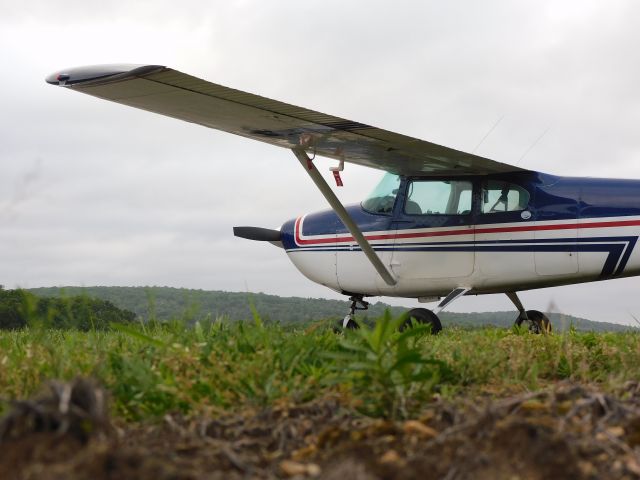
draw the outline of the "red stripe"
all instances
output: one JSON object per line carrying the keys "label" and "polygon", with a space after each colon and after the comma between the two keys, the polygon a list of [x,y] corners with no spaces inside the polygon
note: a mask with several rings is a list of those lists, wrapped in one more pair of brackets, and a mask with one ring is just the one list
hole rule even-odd
{"label": "red stripe", "polygon": [[[628,220],[624,221],[591,222],[575,224],[558,224],[531,226],[497,227],[474,228],[466,230],[449,230],[432,232],[365,235],[368,241],[380,240],[433,237],[477,234],[502,233],[515,232],[579,229],[604,228],[635,226],[640,226],[640,220]],[[295,234],[296,242],[300,245],[314,245],[334,243],[347,243],[354,242],[353,237],[327,238],[308,240],[303,240],[300,234],[301,216],[295,221]]]}

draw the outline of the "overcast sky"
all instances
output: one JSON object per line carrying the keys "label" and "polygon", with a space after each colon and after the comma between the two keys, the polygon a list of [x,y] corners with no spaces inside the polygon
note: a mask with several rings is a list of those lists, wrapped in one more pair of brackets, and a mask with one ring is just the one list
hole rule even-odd
{"label": "overcast sky", "polygon": [[[640,32],[640,1],[374,1],[158,1],[0,1],[0,285],[29,287],[63,285],[162,285],[212,290],[257,291],[289,296],[341,297],[299,275],[282,251],[270,245],[234,238],[233,225],[279,226],[286,219],[327,206],[293,156],[285,150],[107,102],[44,84],[45,75],[66,67],[104,63],[143,63],[164,65],[222,84],[470,152],[494,124],[502,119],[475,153],[503,162],[555,174],[640,178]],[[639,279],[629,279],[522,293],[527,308],[545,310],[552,301],[560,311],[596,320],[631,323],[631,313],[640,318]],[[348,165],[339,194],[345,203],[358,201],[372,188],[381,172]],[[478,311],[513,308],[504,295],[460,299],[451,310]],[[322,161],[322,170],[329,179],[330,161]]]}

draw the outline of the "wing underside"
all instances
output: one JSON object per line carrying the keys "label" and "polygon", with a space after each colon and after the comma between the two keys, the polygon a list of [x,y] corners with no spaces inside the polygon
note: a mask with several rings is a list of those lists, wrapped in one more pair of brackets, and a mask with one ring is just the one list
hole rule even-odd
{"label": "wing underside", "polygon": [[46,82],[67,87],[90,95],[282,147],[289,149],[304,147],[309,153],[405,175],[470,175],[522,171],[520,168],[428,142],[233,89],[209,82],[166,67],[153,65],[108,65],[70,69],[50,76]]}

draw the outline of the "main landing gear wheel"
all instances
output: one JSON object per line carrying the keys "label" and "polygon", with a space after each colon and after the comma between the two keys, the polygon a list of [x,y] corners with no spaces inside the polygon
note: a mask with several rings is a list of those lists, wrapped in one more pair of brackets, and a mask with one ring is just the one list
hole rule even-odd
{"label": "main landing gear wheel", "polygon": [[550,333],[552,330],[551,324],[549,318],[543,313],[539,311],[535,310],[527,310],[526,313],[527,319],[523,318],[522,316],[518,316],[514,324],[519,327],[528,320],[529,324],[529,330],[533,333],[539,334],[542,333]]}
{"label": "main landing gear wheel", "polygon": [[442,326],[440,320],[436,314],[430,310],[423,308],[415,308],[408,312],[407,320],[404,323],[400,328],[401,331],[411,327],[412,319],[418,323],[431,325],[431,334],[436,335],[442,330]]}

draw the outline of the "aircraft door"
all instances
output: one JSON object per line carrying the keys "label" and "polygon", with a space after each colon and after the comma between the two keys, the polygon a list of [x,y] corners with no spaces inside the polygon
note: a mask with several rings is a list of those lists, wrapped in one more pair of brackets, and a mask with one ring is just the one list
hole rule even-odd
{"label": "aircraft door", "polygon": [[535,220],[531,210],[533,189],[510,181],[511,179],[490,178],[482,181],[480,192],[476,231],[476,264],[486,286],[499,286],[507,284],[526,284],[531,278],[536,276],[533,247],[534,235],[533,225]]}
{"label": "aircraft door", "polygon": [[403,202],[394,220],[394,224],[397,228],[391,261],[392,270],[402,284],[403,288],[417,292],[430,290],[437,279],[457,279],[472,275],[474,268],[474,231],[472,209],[473,185],[469,179],[454,180],[434,178],[430,179],[412,179],[407,182]]}

